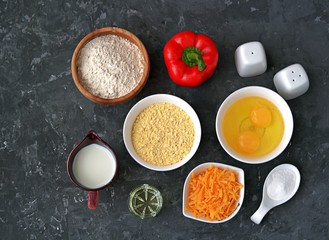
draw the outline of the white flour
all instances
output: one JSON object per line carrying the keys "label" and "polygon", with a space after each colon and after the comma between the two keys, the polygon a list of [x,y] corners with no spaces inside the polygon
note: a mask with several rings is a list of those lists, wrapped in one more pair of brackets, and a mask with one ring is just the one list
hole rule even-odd
{"label": "white flour", "polygon": [[292,171],[288,170],[279,170],[272,173],[268,182],[267,187],[267,192],[268,196],[274,200],[279,201],[284,199],[293,191],[295,184],[295,175]]}
{"label": "white flour", "polygon": [[102,98],[111,99],[123,96],[127,94],[137,86],[141,79],[143,72],[143,57],[139,48],[128,40],[115,35],[105,35],[93,39],[86,44],[81,50],[78,57],[77,62],[78,73],[83,86],[94,95]]}

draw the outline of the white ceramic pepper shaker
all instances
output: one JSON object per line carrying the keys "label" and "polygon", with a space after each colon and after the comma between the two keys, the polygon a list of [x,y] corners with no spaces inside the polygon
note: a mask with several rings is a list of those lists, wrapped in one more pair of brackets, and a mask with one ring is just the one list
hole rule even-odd
{"label": "white ceramic pepper shaker", "polygon": [[235,54],[235,61],[236,67],[238,72],[241,77],[251,77],[259,75],[265,72],[267,68],[267,63],[265,51],[263,45],[259,42],[255,41],[253,42],[249,42],[241,45],[236,49]]}
{"label": "white ceramic pepper shaker", "polygon": [[304,94],[309,88],[309,79],[307,74],[305,70],[302,65],[298,64],[293,64],[283,69],[277,73],[275,75],[273,79],[274,83],[275,86],[278,92],[285,100],[289,100],[295,98]]}

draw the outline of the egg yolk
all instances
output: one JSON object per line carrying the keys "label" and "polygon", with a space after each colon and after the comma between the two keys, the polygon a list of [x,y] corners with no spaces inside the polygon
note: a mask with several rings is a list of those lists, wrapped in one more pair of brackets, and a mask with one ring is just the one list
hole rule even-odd
{"label": "egg yolk", "polygon": [[257,127],[261,128],[265,128],[269,126],[271,124],[272,120],[272,115],[270,111],[267,107],[257,107],[252,110],[250,116],[251,122]]}
{"label": "egg yolk", "polygon": [[257,151],[260,146],[260,139],[256,132],[252,131],[246,131],[241,133],[240,133],[238,137],[238,145],[241,151],[245,152],[246,153],[253,153]]}

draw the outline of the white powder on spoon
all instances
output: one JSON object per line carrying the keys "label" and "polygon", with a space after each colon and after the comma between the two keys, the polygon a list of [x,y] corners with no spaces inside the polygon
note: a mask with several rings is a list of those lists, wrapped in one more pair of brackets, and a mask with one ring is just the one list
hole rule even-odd
{"label": "white powder on spoon", "polygon": [[289,170],[279,170],[272,173],[268,182],[267,188],[267,192],[268,196],[274,200],[279,201],[280,201],[287,198],[287,196],[289,196],[293,190],[295,186],[295,176],[293,172]]}
{"label": "white powder on spoon", "polygon": [[94,38],[88,42],[80,51],[77,61],[78,72],[82,85],[92,94],[101,98],[110,99],[117,98],[126,95],[136,87],[141,80],[144,68],[143,63],[143,56],[141,50],[134,44],[125,38],[110,34]]}

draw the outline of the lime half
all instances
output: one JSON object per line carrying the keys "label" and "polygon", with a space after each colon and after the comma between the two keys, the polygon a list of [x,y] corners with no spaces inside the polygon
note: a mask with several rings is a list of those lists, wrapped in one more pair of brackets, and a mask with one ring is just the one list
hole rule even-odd
{"label": "lime half", "polygon": [[158,190],[154,187],[147,184],[144,184],[138,187],[137,187],[131,191],[129,196],[128,203],[129,210],[134,214],[142,219],[150,217],[155,217],[160,211],[162,207],[162,204],[163,200],[160,191]]}

